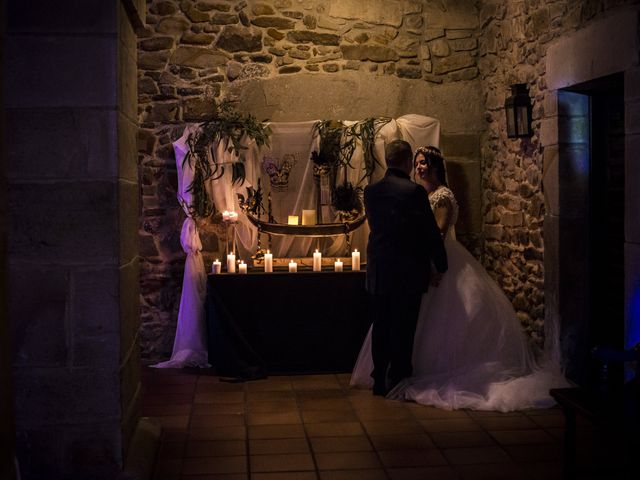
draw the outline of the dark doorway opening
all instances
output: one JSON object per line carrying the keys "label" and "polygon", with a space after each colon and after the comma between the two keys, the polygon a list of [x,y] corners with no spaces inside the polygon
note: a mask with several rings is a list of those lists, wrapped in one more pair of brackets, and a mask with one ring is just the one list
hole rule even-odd
{"label": "dark doorway opening", "polygon": [[[587,247],[586,270],[588,276],[586,296],[587,317],[583,328],[587,347],[603,346],[620,350],[624,349],[625,313],[624,306],[625,278],[624,251],[625,182],[624,167],[625,129],[624,120],[624,74],[616,74],[566,89],[589,97],[589,168],[587,218],[588,243]],[[586,362],[589,366],[585,381],[592,385],[602,380],[598,364],[591,359]],[[608,381],[616,385],[623,385],[623,369],[621,365],[607,372]],[[587,358],[589,352],[583,352]]]}

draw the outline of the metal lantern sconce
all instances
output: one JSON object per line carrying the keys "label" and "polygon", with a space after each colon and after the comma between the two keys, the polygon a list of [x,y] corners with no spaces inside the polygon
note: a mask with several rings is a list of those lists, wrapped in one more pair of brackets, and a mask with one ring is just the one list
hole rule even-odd
{"label": "metal lantern sconce", "polygon": [[516,138],[531,137],[533,133],[531,128],[532,112],[532,107],[527,84],[515,84],[511,86],[511,95],[505,101],[505,108],[507,123],[507,136],[510,138]]}

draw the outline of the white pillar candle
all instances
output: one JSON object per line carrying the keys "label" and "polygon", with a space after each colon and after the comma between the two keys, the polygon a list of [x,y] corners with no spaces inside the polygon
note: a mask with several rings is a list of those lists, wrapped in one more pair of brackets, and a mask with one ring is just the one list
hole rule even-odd
{"label": "white pillar candle", "polygon": [[221,263],[217,258],[212,264],[212,273],[215,274],[220,274],[221,272]]}
{"label": "white pillar candle", "polygon": [[297,271],[297,264],[296,262],[290,261],[289,265],[288,263],[289,268],[289,272],[292,273],[298,272]]}
{"label": "white pillar candle", "polygon": [[238,267],[239,267],[239,273],[242,274],[246,274],[247,272],[247,264],[243,261],[241,260]]}
{"label": "white pillar candle", "polygon": [[227,255],[227,272],[230,273],[235,273],[236,269],[235,258],[235,254],[231,253]]}
{"label": "white pillar candle", "polygon": [[352,253],[352,270],[355,271],[359,271],[360,269],[360,253],[356,248]]}
{"label": "white pillar candle", "polygon": [[299,221],[299,217],[295,215],[289,215],[288,218],[288,224],[291,225],[298,225]]}
{"label": "white pillar candle", "polygon": [[313,271],[316,272],[320,272],[321,270],[321,261],[322,256],[320,252],[319,252],[317,248],[313,254]]}
{"label": "white pillar candle", "polygon": [[264,272],[269,273],[273,272],[273,253],[272,255],[268,249],[267,253],[265,253],[264,258]]}
{"label": "white pillar candle", "polygon": [[339,259],[337,259],[334,264],[334,268],[336,272],[342,272],[343,270],[343,262]]}
{"label": "white pillar candle", "polygon": [[314,210],[302,210],[302,225],[314,225],[317,223],[316,220],[316,211]]}

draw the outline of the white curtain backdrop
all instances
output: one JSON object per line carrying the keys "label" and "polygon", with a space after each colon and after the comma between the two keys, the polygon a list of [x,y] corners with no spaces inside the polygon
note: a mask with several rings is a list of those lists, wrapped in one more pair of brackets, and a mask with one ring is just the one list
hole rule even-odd
{"label": "white curtain backdrop", "polygon": [[[259,178],[263,191],[263,203],[267,209],[267,197],[270,191],[274,218],[279,223],[286,223],[288,215],[298,215],[301,220],[303,209],[315,209],[315,189],[313,181],[313,163],[310,159],[311,152],[318,149],[319,138],[313,136],[314,121],[304,122],[277,122],[268,124],[271,129],[270,146],[258,149],[254,142],[246,142],[248,149],[243,152],[246,175],[246,183],[233,185],[231,181],[231,167],[227,165],[223,176],[208,183],[208,191],[218,211],[236,211],[239,219],[234,227],[237,259],[249,260],[257,248],[257,230],[240,210],[237,194],[246,195],[246,187],[257,187]],[[204,305],[206,293],[206,272],[201,253],[202,247],[195,221],[190,217],[187,207],[192,201],[192,195],[186,191],[193,179],[193,169],[187,164],[181,165],[188,151],[187,137],[199,128],[199,124],[188,124],[181,138],[173,143],[178,173],[178,199],[187,214],[182,230],[181,241],[183,249],[187,254],[180,307],[172,356],[170,360],[156,364],[155,368],[178,368],[186,366],[208,367]],[[380,165],[373,174],[372,181],[381,179],[386,168],[384,157],[385,145],[398,138],[408,141],[413,149],[425,145],[439,146],[440,125],[438,120],[420,115],[407,115],[393,119],[379,130],[375,140],[375,155]],[[274,237],[272,239],[272,249],[275,257],[293,257],[306,256],[315,247],[312,238]],[[358,146],[352,158],[352,168],[348,169],[348,179],[355,187],[364,175],[363,150]],[[287,182],[274,189],[265,167],[268,162],[282,171],[285,161],[291,166]],[[330,256],[345,255],[346,242],[344,235],[323,240],[323,254]],[[353,233],[351,245],[362,252],[363,261],[366,261],[366,246],[369,230],[367,223]],[[237,160],[233,153],[228,152],[225,145],[212,145],[217,163],[226,163]],[[284,180],[287,175],[280,175],[279,179]],[[210,155],[210,162],[214,161],[214,155]],[[354,121],[344,121],[348,126]],[[364,187],[367,179],[359,185]]]}

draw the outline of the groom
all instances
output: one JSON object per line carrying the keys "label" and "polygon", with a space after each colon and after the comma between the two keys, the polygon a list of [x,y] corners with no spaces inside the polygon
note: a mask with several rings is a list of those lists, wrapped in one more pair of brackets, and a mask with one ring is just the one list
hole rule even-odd
{"label": "groom", "polygon": [[426,190],[409,179],[413,164],[411,145],[404,140],[396,140],[387,145],[385,152],[387,170],[383,179],[366,187],[364,193],[365,208],[370,228],[367,255],[367,268],[366,287],[370,297],[370,310],[373,324],[372,333],[372,343],[374,395],[385,395],[404,378],[412,375],[412,354],[413,342],[422,295],[426,292],[430,281],[431,261],[439,274],[447,271],[447,258],[442,239],[430,207]]}

